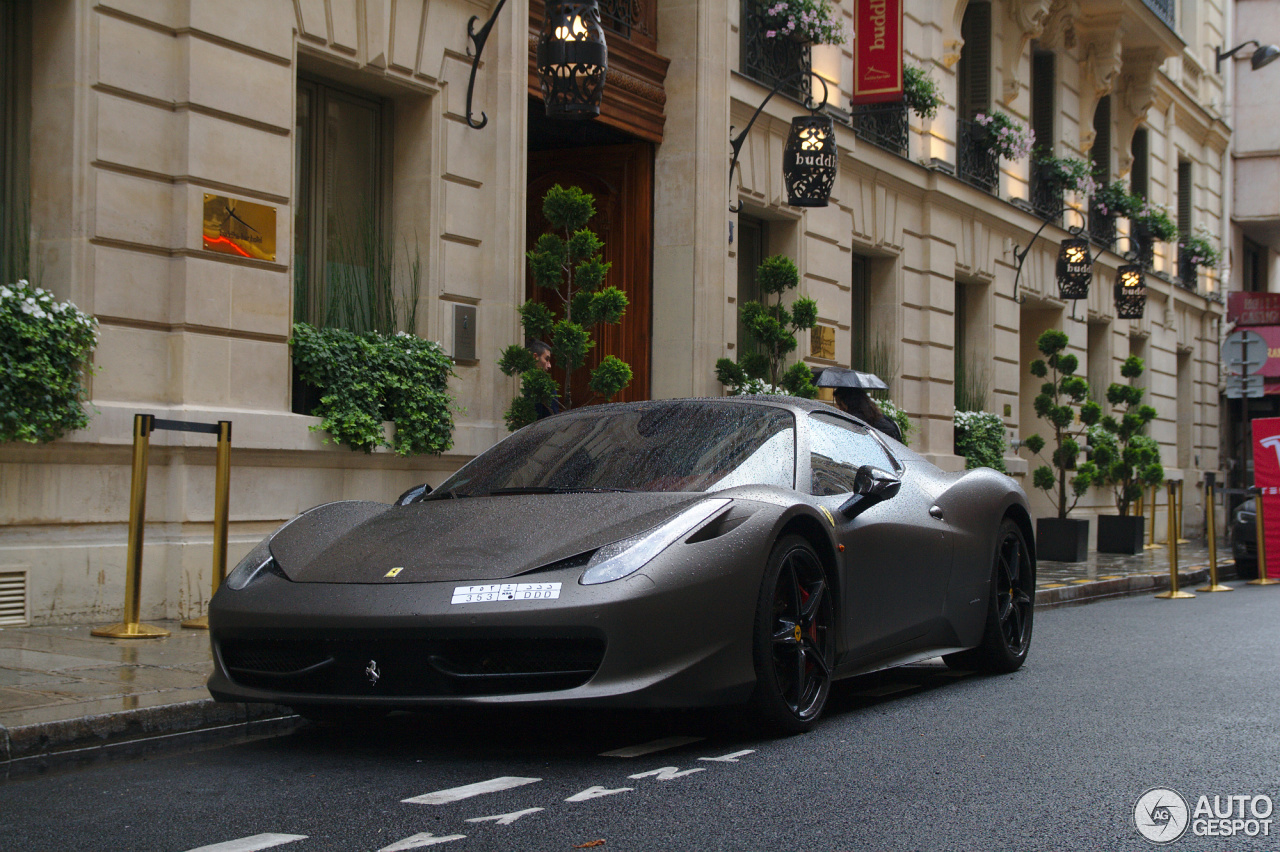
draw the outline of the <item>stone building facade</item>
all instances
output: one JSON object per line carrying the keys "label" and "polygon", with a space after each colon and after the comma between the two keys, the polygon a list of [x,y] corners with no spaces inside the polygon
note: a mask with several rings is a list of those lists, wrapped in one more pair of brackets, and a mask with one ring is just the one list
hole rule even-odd
{"label": "stone building facade", "polygon": [[[1047,194],[1027,160],[984,168],[973,116],[998,109],[1041,130],[1040,140],[1054,155],[1081,157],[1227,241],[1226,161],[1231,129],[1214,107],[1225,95],[1212,58],[1226,23],[1218,3],[1164,0],[905,0],[904,57],[938,82],[945,103],[931,120],[898,109],[866,114],[851,105],[851,46],[764,44],[755,0],[603,2],[611,62],[602,117],[581,126],[546,121],[530,59],[543,11],[538,0],[510,0],[498,15],[476,75],[472,113],[485,127],[468,125],[469,19],[481,26],[494,6],[461,0],[45,0],[2,0],[5,54],[6,190],[30,199],[21,223],[35,280],[99,318],[89,428],[48,445],[0,445],[0,577],[22,587],[22,605],[3,614],[12,624],[115,620],[123,597],[132,418],[138,412],[194,421],[233,420],[231,562],[277,524],[310,505],[343,498],[388,500],[418,481],[434,483],[507,434],[502,415],[517,386],[496,367],[501,348],[522,339],[515,307],[528,297],[524,253],[540,195],[551,182],[575,181],[597,194],[616,282],[632,297],[627,321],[600,349],[623,354],[637,370],[627,400],[722,394],[714,361],[738,355],[737,306],[752,295],[751,269],[767,253],[794,257],[825,331],[802,335],[800,352],[811,365],[876,365],[892,375],[892,397],[912,418],[911,446],[945,468],[961,469],[952,434],[957,374],[987,384],[986,405],[1017,439],[1038,430],[1028,365],[1041,330],[1064,329],[1091,383],[1105,387],[1130,353],[1147,359],[1146,383],[1169,476],[1187,480],[1186,524],[1198,525],[1201,473],[1218,468],[1218,340],[1222,325],[1221,271],[1180,268],[1175,245],[1155,243],[1144,319],[1116,320],[1111,291],[1126,243],[1095,222],[1095,277],[1087,301],[1058,299],[1053,265],[1086,200]],[[456,360],[454,448],[439,458],[354,453],[325,441],[299,403],[288,342],[316,245],[333,221],[354,218],[352,198],[362,202],[382,238],[421,263],[416,333],[454,351],[457,310],[475,309],[475,357]],[[152,441],[142,599],[143,619],[197,615],[209,600],[214,448],[203,436],[157,432]],[[772,98],[745,139],[732,186],[728,144],[775,85],[797,68],[810,68],[829,82],[840,166],[829,206],[804,210],[787,205],[780,158],[790,119],[804,111],[800,90]],[[204,198],[210,195],[275,209],[275,258],[235,257],[202,247]],[[1043,516],[1049,503],[1030,487],[1026,451],[1005,458]],[[1109,512],[1109,495],[1096,489],[1076,514]],[[842,0],[838,13],[852,26],[854,0]]]}

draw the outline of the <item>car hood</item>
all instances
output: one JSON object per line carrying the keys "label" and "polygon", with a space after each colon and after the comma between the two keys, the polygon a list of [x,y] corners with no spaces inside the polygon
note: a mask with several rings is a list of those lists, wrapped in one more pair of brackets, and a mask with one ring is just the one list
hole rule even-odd
{"label": "car hood", "polygon": [[[357,583],[471,582],[514,577],[650,529],[707,494],[685,493],[579,493],[499,496],[430,500],[400,507],[362,500],[325,504],[298,517],[275,534],[269,548],[279,568],[294,582]],[[392,578],[387,572],[400,568]]]}

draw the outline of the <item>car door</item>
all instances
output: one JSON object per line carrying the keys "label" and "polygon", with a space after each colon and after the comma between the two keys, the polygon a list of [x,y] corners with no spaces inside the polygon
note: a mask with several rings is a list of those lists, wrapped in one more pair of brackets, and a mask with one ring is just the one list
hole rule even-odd
{"label": "car door", "polygon": [[[810,491],[832,513],[838,541],[845,547],[839,556],[842,579],[841,599],[845,642],[844,652],[849,659],[879,653],[923,635],[941,616],[951,569],[951,546],[944,523],[930,515],[931,499],[869,428],[831,413],[815,412],[809,416]],[[903,477],[899,493],[848,518],[837,510],[852,495],[857,469],[866,463]]]}

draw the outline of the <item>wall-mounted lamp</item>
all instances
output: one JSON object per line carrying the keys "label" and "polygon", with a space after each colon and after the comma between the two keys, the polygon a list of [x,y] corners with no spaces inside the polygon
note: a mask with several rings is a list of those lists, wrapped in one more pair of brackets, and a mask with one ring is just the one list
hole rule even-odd
{"label": "wall-mounted lamp", "polygon": [[1256,71],[1280,57],[1280,47],[1274,44],[1262,45],[1257,40],[1249,40],[1225,52],[1215,46],[1215,74],[1220,74],[1222,61],[1231,57],[1243,48],[1251,44],[1257,47],[1251,57],[1251,68]]}
{"label": "wall-mounted lamp", "polygon": [[[790,205],[804,207],[823,207],[827,205],[836,174],[838,161],[834,125],[831,117],[820,113],[827,103],[828,90],[826,80],[811,70],[803,70],[779,81],[757,108],[744,130],[730,141],[732,152],[729,183],[732,192],[733,178],[741,148],[752,126],[769,100],[783,88],[809,74],[822,84],[823,94],[821,103],[816,103],[810,98],[806,98],[805,106],[811,115],[794,117],[783,153],[783,172]],[[730,212],[737,213],[742,207],[731,203],[729,207]]]}
{"label": "wall-mounted lamp", "polygon": [[1087,299],[1089,286],[1092,280],[1093,270],[1093,262],[1088,238],[1080,237],[1064,239],[1060,246],[1056,270],[1056,275],[1060,298],[1064,300]]}
{"label": "wall-mounted lamp", "polygon": [[1114,290],[1116,315],[1117,319],[1143,319],[1147,296],[1144,268],[1140,264],[1133,263],[1119,266]]}
{"label": "wall-mounted lamp", "polygon": [[[607,49],[596,0],[584,2],[557,2],[549,0],[536,50],[536,63],[548,117],[590,119],[599,115],[607,67]],[[487,115],[482,111],[478,121],[473,118],[472,102],[477,70],[486,41],[506,0],[499,0],[489,18],[478,33],[474,28],[479,16],[471,16],[466,30],[471,44],[468,49],[472,64],[466,98],[466,122],[472,129],[481,129],[487,124]]]}

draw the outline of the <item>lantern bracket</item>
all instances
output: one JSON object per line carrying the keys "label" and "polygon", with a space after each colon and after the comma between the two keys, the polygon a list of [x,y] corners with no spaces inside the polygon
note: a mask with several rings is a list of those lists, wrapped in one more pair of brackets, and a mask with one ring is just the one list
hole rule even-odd
{"label": "lantern bracket", "polygon": [[[1032,247],[1045,228],[1068,211],[1081,212],[1072,207],[1065,207],[1054,217],[1046,218],[1034,234],[1025,248],[1014,247],[1014,256],[1016,264],[1016,271],[1013,292],[1013,300],[1020,304],[1024,299],[1019,297],[1018,288],[1020,276],[1024,263]],[[1067,231],[1073,238],[1079,238],[1083,236],[1086,227],[1082,224],[1068,227]]]}
{"label": "lantern bracket", "polygon": [[[817,79],[822,85],[823,94],[821,103],[815,103],[812,96],[806,96],[804,107],[816,115],[828,105],[828,86],[825,79],[811,69],[803,69],[779,81],[756,109],[744,130],[730,141],[732,152],[729,180],[730,191],[732,192],[734,174],[738,161],[741,148],[752,127],[769,100],[783,88],[801,79],[807,75]],[[741,209],[741,202],[736,206],[731,202],[728,209],[732,213],[738,213]]]}
{"label": "lantern bracket", "polygon": [[480,57],[490,33],[500,12],[507,0],[498,0],[496,5],[491,15],[479,32],[475,32],[475,23],[479,20],[479,16],[473,16],[468,20],[467,30],[468,38],[475,49],[473,53],[470,44],[467,49],[468,55],[472,57],[472,62],[468,87],[466,95],[466,122],[472,129],[482,129],[487,123],[487,116],[482,110],[479,121],[474,120],[472,113],[472,99]]}

